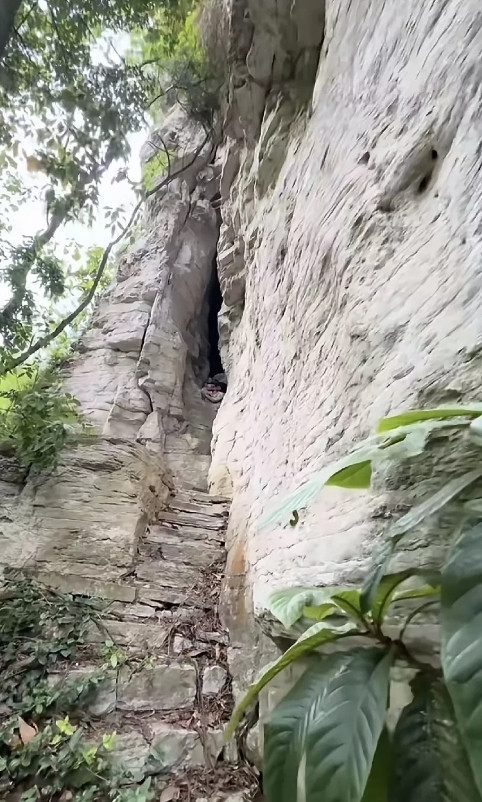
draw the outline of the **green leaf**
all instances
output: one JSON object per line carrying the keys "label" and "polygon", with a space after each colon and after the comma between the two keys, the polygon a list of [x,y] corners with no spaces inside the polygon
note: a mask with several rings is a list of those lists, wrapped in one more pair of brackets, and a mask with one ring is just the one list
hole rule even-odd
{"label": "green leaf", "polygon": [[392,601],[397,602],[402,600],[406,600],[422,598],[440,595],[440,586],[434,586],[427,584],[418,588],[414,588],[394,594]]}
{"label": "green leaf", "polygon": [[312,654],[309,667],[291,690],[274,710],[264,728],[264,746],[263,789],[267,802],[293,802],[297,797],[298,768],[304,753],[306,738],[311,722],[316,716],[324,695],[327,684],[331,676],[346,661],[346,656],[337,654],[324,658]]}
{"label": "green leaf", "polygon": [[330,479],[339,474],[346,479],[348,475],[345,471],[352,468],[356,475],[356,468],[371,460],[378,450],[380,438],[374,437],[366,440],[350,453],[330,464],[315,474],[291,494],[287,496],[283,503],[263,516],[259,524],[260,530],[276,523],[281,523],[286,521],[294,509],[298,510],[313,501]]}
{"label": "green leaf", "polygon": [[470,405],[459,406],[455,405],[448,407],[435,408],[424,410],[417,409],[404,412],[397,415],[386,417],[380,420],[377,426],[377,433],[383,433],[402,426],[414,424],[432,419],[442,419],[462,417],[477,417],[482,415],[482,404],[468,404]]}
{"label": "green leaf", "polygon": [[433,420],[422,426],[401,426],[396,429],[366,439],[351,452],[317,472],[290,495],[280,504],[263,516],[259,524],[260,529],[279,523],[285,523],[294,510],[298,511],[312,502],[326,485],[334,485],[346,488],[364,489],[370,486],[371,465],[374,461],[401,460],[413,457],[423,452],[428,440],[428,436],[433,430],[443,427],[469,424]]}
{"label": "green leaf", "polygon": [[457,728],[452,705],[446,689],[437,677],[419,673],[412,683],[413,701],[403,710],[396,727],[393,740],[395,763],[395,770],[391,797],[392,802],[481,802]]}
{"label": "green leaf", "polygon": [[391,602],[397,587],[402,583],[410,576],[411,572],[407,570],[399,573],[384,576],[377,588],[377,592],[371,607],[371,611],[373,618],[378,624],[382,624],[384,620],[386,612]]}
{"label": "green leaf", "polygon": [[321,588],[313,587],[309,588],[299,587],[290,588],[275,592],[268,599],[267,608],[288,630],[304,615],[320,620],[328,615],[331,609],[337,608],[356,620],[360,620],[360,592],[354,588],[334,587]]}
{"label": "green leaf", "polygon": [[363,623],[363,617],[361,613],[360,598],[361,594],[359,589],[345,589],[341,588],[338,590],[336,589],[332,596],[333,603],[349,617],[358,623]]}
{"label": "green leaf", "polygon": [[333,613],[337,609],[333,604],[324,604],[304,607],[302,612],[302,616],[313,620],[320,621]]}
{"label": "green leaf", "polygon": [[249,708],[260,692],[277,674],[289,665],[315,649],[328,642],[337,640],[344,637],[357,634],[358,630],[354,628],[352,624],[347,624],[337,627],[332,627],[322,621],[308,628],[288,650],[279,658],[265,667],[261,672],[256,681],[249,686],[245,695],[236,706],[232,714],[226,730],[226,738],[230,738],[239,724],[245,711]]}
{"label": "green leaf", "polygon": [[466,473],[453,479],[447,483],[438,491],[413,508],[406,514],[396,521],[389,531],[389,537],[393,539],[397,539],[410,530],[417,526],[427,517],[437,512],[467,487],[473,483],[482,476],[482,470],[479,468]]}
{"label": "green leaf", "polygon": [[390,737],[387,728],[384,727],[380,736],[375,753],[370,772],[363,796],[362,802],[389,802],[388,797],[389,783],[392,771],[393,757],[392,746]]}
{"label": "green leaf", "polygon": [[366,489],[370,487],[372,471],[371,460],[358,462],[340,470],[333,474],[326,482],[326,486],[336,486],[349,489]]}
{"label": "green leaf", "polygon": [[352,650],[343,666],[328,681],[323,697],[309,729],[306,742],[305,782],[306,802],[358,802],[362,797],[369,775],[377,745],[383,728],[388,698],[390,666],[393,660],[393,654],[370,648]]}
{"label": "green leaf", "polygon": [[330,602],[332,594],[339,590],[336,588],[316,588],[294,587],[275,592],[269,598],[267,604],[267,609],[288,629],[302,617],[304,606],[326,606],[327,602]]}
{"label": "green leaf", "polygon": [[461,534],[446,562],[441,577],[442,664],[447,687],[453,702],[462,737],[466,747],[478,787],[482,793],[482,764],[480,758],[482,749],[482,523]]}
{"label": "green leaf", "polygon": [[383,541],[378,549],[373,565],[363,585],[361,597],[361,605],[363,613],[370,610],[376,597],[379,584],[386,571],[386,567],[395,550],[396,546],[403,535],[420,524],[425,518],[436,513],[466,488],[482,476],[482,469],[475,469],[450,481],[441,489],[414,507],[406,514],[397,520],[390,528],[387,534],[387,539]]}
{"label": "green leaf", "polygon": [[361,594],[361,611],[365,614],[369,612],[372,608],[376,599],[380,583],[386,572],[386,569],[395,549],[396,544],[396,540],[382,540],[375,553],[372,565],[363,584]]}

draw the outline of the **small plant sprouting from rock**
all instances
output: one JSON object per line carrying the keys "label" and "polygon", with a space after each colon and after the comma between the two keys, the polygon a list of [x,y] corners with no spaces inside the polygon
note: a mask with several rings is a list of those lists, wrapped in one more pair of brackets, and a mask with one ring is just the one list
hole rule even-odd
{"label": "small plant sprouting from rock", "polygon": [[74,598],[67,594],[55,592],[28,578],[9,571],[0,594],[0,780],[0,795],[2,799],[14,798],[21,802],[73,800],[77,802],[148,802],[152,797],[149,780],[134,788],[126,787],[130,779],[129,774],[117,766],[110,756],[115,743],[115,733],[105,733],[94,742],[87,736],[85,708],[89,693],[104,680],[115,655],[113,646],[105,645],[104,657],[107,661],[99,670],[81,678],[53,681],[52,672],[76,660],[90,625],[101,620],[102,610],[95,601]]}
{"label": "small plant sprouting from rock", "polygon": [[[482,499],[473,497],[482,473],[481,467],[453,476],[445,485],[393,522],[383,536],[363,588],[293,588],[273,594],[268,604],[269,612],[298,638],[276,661],[265,668],[236,707],[227,732],[232,734],[262,689],[286,667],[303,658],[307,670],[269,717],[264,734],[264,791],[268,802],[421,802],[482,802],[482,765],[479,758],[482,731]],[[448,447],[452,452],[456,440],[461,452],[482,446],[482,404],[412,411],[380,420],[376,435],[360,444],[355,450],[311,478],[261,522],[263,527],[281,521],[297,526],[300,512],[326,485],[360,489],[370,487],[372,467],[379,462],[407,460],[423,454],[431,438],[449,432]],[[389,561],[403,537],[431,516],[432,521],[449,502],[453,507],[455,527],[444,565],[438,573],[418,568],[389,574]],[[411,622],[431,605],[437,605],[441,623],[441,666],[428,664],[413,652],[406,634]],[[390,672],[396,664],[412,672],[412,701],[403,710],[392,735],[386,727],[386,715],[390,691]],[[337,650],[326,654],[326,645],[338,643]],[[387,625],[387,616],[395,608],[397,614]]]}

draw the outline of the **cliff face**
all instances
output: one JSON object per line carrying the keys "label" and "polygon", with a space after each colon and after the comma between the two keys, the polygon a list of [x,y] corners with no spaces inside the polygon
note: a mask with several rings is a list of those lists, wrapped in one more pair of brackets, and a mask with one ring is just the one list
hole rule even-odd
{"label": "cliff face", "polygon": [[[256,524],[263,511],[326,462],[345,452],[356,440],[368,434],[381,416],[412,406],[479,397],[480,391],[480,324],[482,218],[480,132],[482,18],[478,2],[381,2],[327,1],[323,21],[318,3],[248,3],[252,23],[244,66],[237,69],[245,84],[232,88],[232,118],[222,181],[224,205],[220,260],[221,285],[231,286],[233,271],[244,290],[236,306],[225,298],[225,360],[229,368],[229,390],[214,427],[211,487],[233,497],[229,533],[233,623],[252,605],[260,613],[269,592],[282,586],[359,582],[365,572],[375,536],[397,502],[411,503],[410,491],[371,494],[329,489],[303,514],[301,524],[258,533]],[[299,73],[298,64],[309,65],[322,38],[322,45],[310,101],[305,100],[311,70]],[[223,238],[233,243],[236,268],[224,265]],[[295,30],[298,51],[285,47]],[[436,486],[443,468],[435,467],[430,481]]]}
{"label": "cliff face", "polygon": [[[222,142],[202,145],[204,134],[176,111],[165,124],[164,140],[181,154],[187,170],[148,202],[143,236],[123,258],[116,281],[95,312],[93,324],[66,370],[66,382],[101,435],[66,451],[55,474],[25,477],[8,459],[1,479],[2,515],[0,523],[1,563],[32,566],[49,583],[135,605],[138,615],[171,605],[203,606],[190,596],[199,568],[221,558],[219,515],[204,494],[209,484],[213,493],[232,501],[227,536],[228,559],[221,612],[234,641],[231,662],[235,679],[243,683],[263,656],[263,642],[253,625],[271,590],[291,585],[358,583],[364,575],[375,537],[398,503],[411,503],[411,490],[376,490],[372,495],[329,489],[306,511],[297,527],[283,526],[260,534],[256,525],[263,511],[326,462],[338,456],[371,430],[380,416],[411,406],[479,397],[482,337],[479,307],[482,296],[481,81],[482,16],[477,0],[424,2],[320,0],[225,0],[231,36],[229,99]],[[209,307],[215,252],[223,301],[219,316],[221,357],[228,374],[228,390],[219,412],[199,392],[210,371]],[[426,481],[436,486],[445,467],[435,465]],[[171,491],[178,493],[178,506],[166,513]]]}

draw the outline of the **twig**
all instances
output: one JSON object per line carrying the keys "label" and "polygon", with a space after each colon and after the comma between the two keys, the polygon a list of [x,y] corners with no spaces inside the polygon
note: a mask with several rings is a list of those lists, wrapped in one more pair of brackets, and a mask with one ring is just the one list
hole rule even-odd
{"label": "twig", "polygon": [[103,253],[91,288],[85,297],[72,312],[57,325],[53,331],[40,338],[31,346],[5,366],[0,366],[0,377],[11,371],[28,360],[33,355],[53,341],[88,307],[94,296],[106,267],[112,249],[121,241],[132,225],[145,200],[156,193],[194,164],[203,149],[212,135],[212,130],[208,130],[205,138],[193,155],[190,161],[171,174],[167,175],[163,180],[152,189],[145,193],[136,205],[128,221],[122,229],[117,237],[108,244]]}

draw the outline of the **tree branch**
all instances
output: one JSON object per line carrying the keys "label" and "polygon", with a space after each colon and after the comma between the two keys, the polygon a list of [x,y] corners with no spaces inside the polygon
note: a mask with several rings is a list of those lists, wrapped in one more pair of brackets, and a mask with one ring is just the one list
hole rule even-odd
{"label": "tree branch", "polygon": [[132,225],[145,200],[169,184],[177,177],[194,164],[213,133],[212,129],[208,130],[205,138],[201,144],[196,150],[189,162],[167,176],[151,190],[146,192],[145,196],[138,201],[128,221],[122,229],[117,237],[108,244],[103,253],[91,288],[75,309],[60,322],[52,331],[40,338],[16,358],[12,359],[7,365],[0,366],[0,377],[13,370],[25,362],[36,353],[47,346],[73,322],[89,305],[93,299],[106,267],[108,260],[113,248],[121,241]]}

